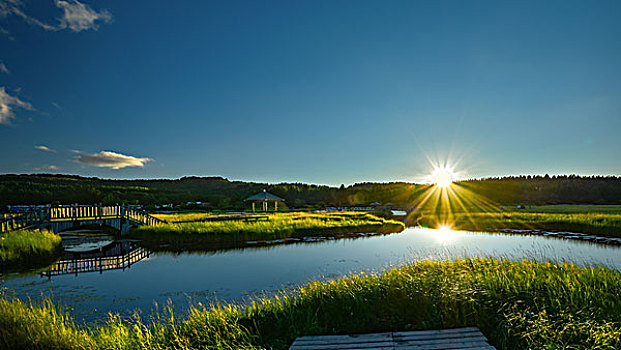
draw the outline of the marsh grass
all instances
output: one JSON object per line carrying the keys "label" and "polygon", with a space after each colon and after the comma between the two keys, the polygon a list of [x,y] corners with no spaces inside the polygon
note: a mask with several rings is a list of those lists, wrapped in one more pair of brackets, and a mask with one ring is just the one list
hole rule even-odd
{"label": "marsh grass", "polygon": [[[540,229],[544,230],[577,232],[604,236],[621,237],[621,214],[611,213],[583,212],[558,213],[552,212],[526,212],[510,211],[512,212],[482,213],[458,213],[450,216],[449,223],[453,229],[462,230],[489,231],[498,231],[504,229]],[[419,219],[419,224],[435,228],[445,223],[438,220],[436,216],[428,215]]]}
{"label": "marsh grass", "polygon": [[0,271],[40,267],[46,266],[52,263],[62,253],[61,237],[47,230],[37,230],[29,231],[23,230],[0,234]]}
{"label": "marsh grass", "polygon": [[564,214],[577,213],[590,213],[613,214],[621,214],[621,205],[596,205],[574,204],[557,204],[555,205],[527,205],[525,209],[515,209],[511,208],[512,211],[522,211],[538,213],[560,213]]}
{"label": "marsh grass", "polygon": [[196,306],[182,319],[176,319],[170,311],[149,323],[137,318],[131,322],[122,322],[118,316],[111,315],[105,324],[89,328],[77,325],[48,301],[42,306],[33,306],[20,301],[0,299],[0,343],[4,348],[129,349],[252,349],[263,348],[286,349],[297,335],[336,334],[478,326],[498,349],[616,349],[621,347],[621,276],[619,272],[600,267],[580,267],[572,264],[548,262],[515,262],[484,258],[440,262],[418,261],[377,274],[352,275],[335,281],[313,282],[295,291],[241,305]]}
{"label": "marsh grass", "polygon": [[[391,233],[404,231],[405,226],[402,222],[377,217],[367,213],[311,213],[296,212],[292,213],[268,213],[269,221],[246,222],[242,221],[219,221],[172,223],[155,226],[141,226],[131,232],[129,237],[142,240],[144,244],[168,244],[179,245],[190,242],[242,242],[250,240],[267,240],[280,239],[313,235],[339,235],[364,232]],[[162,216],[169,221],[183,221],[196,218],[196,214]]]}

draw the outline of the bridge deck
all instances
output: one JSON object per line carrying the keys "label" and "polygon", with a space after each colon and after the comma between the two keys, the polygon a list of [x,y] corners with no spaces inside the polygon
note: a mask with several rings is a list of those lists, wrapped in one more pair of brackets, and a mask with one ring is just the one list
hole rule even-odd
{"label": "bridge deck", "polygon": [[366,334],[342,335],[308,336],[298,337],[288,350],[302,350],[363,349],[367,350],[390,349],[405,349],[432,350],[448,349],[453,350],[492,350],[496,348],[489,345],[485,336],[475,327],[468,327],[464,328],[400,332],[390,332]]}
{"label": "bridge deck", "polygon": [[77,223],[81,222],[105,224],[110,224],[106,221],[113,220],[118,221],[113,226],[122,232],[126,232],[129,228],[124,224],[127,219],[132,225],[157,225],[164,224],[165,222],[143,211],[129,208],[123,205],[106,206],[100,205],[75,205],[53,206],[42,206],[14,213],[0,215],[0,233],[8,232],[18,230],[35,228],[43,226],[47,224],[55,224],[58,226],[67,226],[63,223]]}

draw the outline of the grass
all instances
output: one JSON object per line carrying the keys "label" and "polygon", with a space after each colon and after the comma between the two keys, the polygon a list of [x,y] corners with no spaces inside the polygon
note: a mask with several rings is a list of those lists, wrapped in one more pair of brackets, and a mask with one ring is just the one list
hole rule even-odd
{"label": "grass", "polygon": [[516,262],[486,258],[439,262],[418,261],[377,274],[352,275],[335,281],[313,282],[297,290],[244,305],[195,306],[184,319],[177,319],[169,312],[149,322],[136,318],[131,322],[122,322],[118,316],[111,315],[107,323],[89,328],[77,325],[48,301],[40,307],[14,300],[0,299],[0,346],[5,348],[52,349],[286,349],[295,337],[303,335],[356,333],[478,326],[498,349],[616,349],[621,347],[621,276],[619,272],[600,267],[580,267],[572,264],[548,262]]}
{"label": "grass", "polygon": [[18,270],[28,268],[44,267],[52,263],[59,256],[62,251],[60,236],[46,230],[38,230],[30,231],[22,230],[0,234],[0,271],[5,271]]}
{"label": "grass", "polygon": [[419,224],[431,227],[438,227],[444,224],[450,225],[453,229],[462,230],[485,231],[499,231],[503,229],[539,229],[553,231],[561,231],[578,232],[602,236],[621,237],[621,214],[615,214],[591,212],[558,213],[550,212],[525,212],[511,211],[513,212],[487,213],[458,213],[448,216],[448,220],[444,219],[439,220],[437,216],[424,216],[419,220]]}
{"label": "grass", "polygon": [[510,209],[513,211],[522,211],[538,213],[561,213],[565,214],[576,213],[591,213],[614,214],[621,214],[621,205],[590,205],[568,204],[560,204],[556,205],[542,205],[532,206],[528,205],[525,209],[521,210],[515,209]]}
{"label": "grass", "polygon": [[616,237],[621,237],[621,206],[617,205],[545,205],[535,206],[527,205],[525,209],[518,209],[513,206],[507,206],[501,211],[499,206],[460,208],[451,207],[449,211],[446,207],[432,208],[425,208],[415,213],[420,216],[414,222],[419,225],[435,228],[442,226],[449,226],[456,230],[499,232],[505,229],[530,230],[535,229],[551,231],[558,231],[577,232],[601,236]]}
{"label": "grass", "polygon": [[[363,232],[392,233],[404,230],[405,225],[400,222],[377,217],[367,213],[311,213],[296,212],[292,213],[268,213],[269,221],[246,222],[240,221],[227,221],[176,223],[154,226],[141,226],[130,232],[129,237],[142,240],[143,244],[153,249],[158,245],[165,244],[185,248],[191,247],[195,245],[226,242],[235,243],[256,240],[269,240],[318,235],[344,235]],[[173,214],[171,215],[160,215],[159,218],[171,221],[182,221],[201,218],[205,214]]]}

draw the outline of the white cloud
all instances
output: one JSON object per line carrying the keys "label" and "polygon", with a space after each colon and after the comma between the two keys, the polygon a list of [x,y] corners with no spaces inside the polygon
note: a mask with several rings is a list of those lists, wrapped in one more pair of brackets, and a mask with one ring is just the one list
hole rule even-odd
{"label": "white cloud", "polygon": [[60,169],[55,165],[47,165],[33,169],[36,171],[56,171]]}
{"label": "white cloud", "polygon": [[[86,5],[76,0],[55,0],[55,4],[58,8],[63,10],[62,16],[58,18],[59,23],[54,25],[43,22],[27,14],[23,9],[24,6],[22,0],[0,0],[0,18],[12,15],[18,16],[28,23],[49,31],[56,31],[65,29],[69,29],[75,32],[79,32],[85,30],[94,30],[98,29],[99,22],[108,23],[112,21],[112,15],[106,10],[97,11]],[[8,35],[8,31],[2,29],[2,33]]]}
{"label": "white cloud", "polygon": [[10,72],[6,66],[3,62],[0,62],[0,72],[7,74],[11,73]]}
{"label": "white cloud", "polygon": [[37,145],[33,148],[40,150],[48,152],[56,152],[56,150],[50,148],[44,145]]}
{"label": "white cloud", "polygon": [[14,114],[13,110],[15,106],[16,107],[28,110],[35,110],[30,103],[22,101],[18,97],[10,95],[6,92],[5,87],[0,87],[0,124],[9,124],[10,120],[14,118]]}
{"label": "white cloud", "polygon": [[64,10],[63,16],[59,19],[60,21],[59,29],[68,28],[75,32],[92,29],[95,30],[98,28],[98,21],[102,21],[108,23],[112,20],[112,16],[106,9],[98,12],[86,5],[75,0],[64,1],[60,0],[55,1],[56,6]]}
{"label": "white cloud", "polygon": [[98,167],[103,167],[115,169],[119,169],[127,167],[144,167],[145,163],[153,160],[149,158],[140,158],[113,152],[111,151],[102,151],[98,153],[86,154],[75,152],[79,154],[75,158],[76,161],[80,163]]}

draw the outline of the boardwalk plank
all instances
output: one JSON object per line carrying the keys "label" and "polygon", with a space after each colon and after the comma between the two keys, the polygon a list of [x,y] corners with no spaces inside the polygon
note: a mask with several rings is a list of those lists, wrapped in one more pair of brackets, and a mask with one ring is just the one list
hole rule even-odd
{"label": "boardwalk plank", "polygon": [[485,336],[475,327],[465,327],[463,328],[416,331],[344,335],[305,336],[297,338],[291,346],[289,350],[357,350],[397,349],[438,350],[496,350],[493,346],[489,345]]}
{"label": "boardwalk plank", "polygon": [[428,335],[420,335],[416,334],[408,335],[397,336],[393,336],[393,339],[396,341],[425,340],[430,339],[456,339],[466,337],[478,337],[487,340],[485,336],[481,332],[477,331],[462,333],[455,333]]}
{"label": "boardwalk plank", "polygon": [[359,334],[353,335],[331,335],[313,336],[309,336],[297,337],[296,341],[331,342],[349,342],[375,340],[388,340],[393,341],[392,333],[387,332],[385,333]]}

